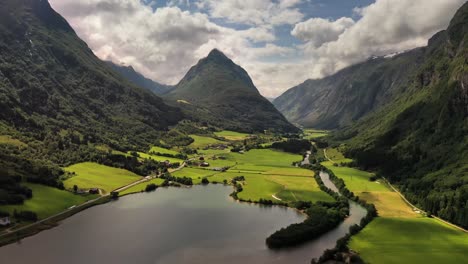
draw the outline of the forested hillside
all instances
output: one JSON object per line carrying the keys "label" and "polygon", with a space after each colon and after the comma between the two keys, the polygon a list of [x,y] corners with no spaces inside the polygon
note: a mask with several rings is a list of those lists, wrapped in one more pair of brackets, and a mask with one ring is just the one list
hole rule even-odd
{"label": "forested hillside", "polygon": [[205,58],[200,60],[197,65],[193,66],[179,83],[165,97],[175,102],[185,110],[186,115],[191,117],[195,121],[208,124],[226,129],[244,132],[262,132],[266,130],[281,132],[296,132],[299,130],[289,123],[279,111],[266,99],[260,94],[250,78],[247,72],[228,58],[221,52],[215,49]]}
{"label": "forested hillside", "polygon": [[117,149],[141,149],[156,141],[167,128],[182,119],[182,113],[177,109],[166,105],[159,97],[144,89],[133,85],[115,72],[105,63],[97,58],[84,42],[80,40],[66,21],[52,9],[47,1],[25,0],[6,0],[1,2],[0,17],[0,203],[18,202],[21,197],[13,194],[27,194],[27,190],[18,184],[23,180],[38,182],[54,186],[60,186],[58,179],[63,172],[58,166],[82,160],[87,160],[91,154],[96,152],[95,146],[102,144]]}
{"label": "forested hillside", "polygon": [[437,34],[429,41],[429,45],[421,50],[424,52],[424,61],[410,80],[404,92],[397,96],[395,100],[375,113],[370,115],[354,125],[334,135],[336,140],[347,140],[347,153],[356,159],[357,163],[365,168],[377,170],[399,186],[408,199],[432,213],[468,229],[468,2],[456,14],[447,30]]}

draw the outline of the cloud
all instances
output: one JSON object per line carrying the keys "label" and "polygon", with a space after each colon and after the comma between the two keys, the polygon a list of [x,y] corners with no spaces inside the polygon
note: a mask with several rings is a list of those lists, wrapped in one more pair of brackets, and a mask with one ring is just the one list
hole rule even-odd
{"label": "cloud", "polygon": [[446,28],[458,8],[463,4],[465,0],[377,0],[375,3],[355,11],[361,15],[360,19],[353,24],[347,22],[347,27],[332,25],[340,21],[352,22],[347,18],[342,18],[333,22],[313,19],[297,24],[291,34],[305,41],[301,48],[307,60],[317,62],[310,71],[310,76],[316,78],[331,74],[342,68],[364,60],[373,55],[379,56],[410,49],[426,45],[429,38],[437,32]]}
{"label": "cloud", "polygon": [[330,21],[329,19],[317,18],[312,18],[304,22],[296,24],[294,28],[291,33],[294,36],[304,41],[308,41],[312,46],[316,47],[320,47],[322,44],[337,40],[342,33],[347,29],[354,25],[354,19],[343,17],[335,21]]}
{"label": "cloud", "polygon": [[296,6],[302,1],[298,0],[282,0],[278,1],[268,0],[200,0],[197,4],[198,7],[202,9],[207,9],[211,17],[225,19],[230,22],[252,25],[263,25],[268,24],[272,25],[293,24],[301,21],[304,16]]}
{"label": "cloud", "polygon": [[[146,76],[162,83],[173,84],[177,83],[189,69],[193,65],[201,58],[206,56],[212,48],[218,48],[248,71],[260,91],[266,96],[276,96],[285,90],[309,78],[318,78],[333,73],[346,66],[366,59],[372,55],[382,55],[425,45],[432,34],[446,27],[457,8],[463,4],[465,0],[378,0],[372,5],[354,10],[359,16],[354,20],[345,17],[335,20],[320,18],[313,18],[302,22],[304,15],[299,8],[302,0],[201,0],[189,3],[194,11],[183,11],[178,4],[187,3],[183,0],[166,1],[167,6],[153,10],[152,5],[161,0],[50,0],[53,7],[68,20],[78,34],[101,59],[130,65]],[[293,27],[291,34],[304,42],[300,45],[282,46],[278,29],[278,25]],[[230,27],[225,22],[237,23]]]}

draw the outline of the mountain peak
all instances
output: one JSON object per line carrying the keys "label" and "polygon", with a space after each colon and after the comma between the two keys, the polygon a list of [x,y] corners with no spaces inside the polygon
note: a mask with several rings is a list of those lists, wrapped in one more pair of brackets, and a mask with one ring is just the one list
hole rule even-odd
{"label": "mountain peak", "polygon": [[215,48],[212,50],[211,50],[207,57],[208,58],[212,58],[219,57],[228,58],[223,52]]}

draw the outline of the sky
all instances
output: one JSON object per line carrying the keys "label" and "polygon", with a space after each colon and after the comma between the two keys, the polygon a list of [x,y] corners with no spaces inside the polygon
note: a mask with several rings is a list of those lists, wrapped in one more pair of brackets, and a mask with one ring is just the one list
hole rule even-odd
{"label": "sky", "polygon": [[426,45],[429,38],[437,32],[446,28],[456,11],[466,0],[49,0],[53,8],[65,18],[99,58],[123,65],[130,65],[145,76],[161,83],[175,85],[198,60],[204,57],[214,48],[221,50],[236,63],[246,69],[261,93],[267,97],[276,97],[288,89],[309,79],[321,78],[332,74],[345,67],[365,60],[372,56],[382,56]]}

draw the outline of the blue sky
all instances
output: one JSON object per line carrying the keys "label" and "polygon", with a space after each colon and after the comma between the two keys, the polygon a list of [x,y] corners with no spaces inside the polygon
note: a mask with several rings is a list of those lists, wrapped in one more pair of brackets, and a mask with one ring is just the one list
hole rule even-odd
{"label": "blue sky", "polygon": [[268,97],[275,97],[290,88],[310,78],[322,78],[348,66],[365,60],[374,55],[380,56],[424,46],[432,35],[446,27],[456,11],[466,0],[251,0],[49,0],[53,8],[68,20],[77,33],[91,48],[98,57],[120,64],[133,66],[137,71],[158,82],[175,85],[190,68],[214,48],[221,50],[236,63],[245,68],[262,94]]}

